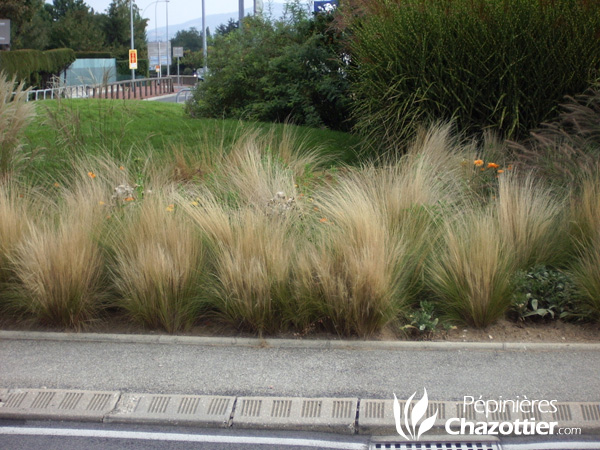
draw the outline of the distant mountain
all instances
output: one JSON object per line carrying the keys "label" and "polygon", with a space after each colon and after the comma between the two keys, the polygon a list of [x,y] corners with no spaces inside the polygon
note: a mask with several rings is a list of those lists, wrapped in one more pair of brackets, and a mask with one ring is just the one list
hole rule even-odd
{"label": "distant mountain", "polygon": [[[237,21],[239,17],[238,11],[229,13],[206,15],[206,25],[212,35],[216,29],[219,25],[227,24],[230,19]],[[202,17],[179,24],[169,24],[169,35],[172,39],[179,30],[186,30],[195,27],[198,31],[202,31]],[[283,15],[285,4],[264,1],[264,14],[269,15],[277,19]],[[147,29],[147,38],[148,42],[162,41],[163,43],[166,39],[166,27],[160,27],[156,29]],[[245,15],[251,15],[253,12],[253,7],[245,8]],[[253,3],[248,1],[245,3]]]}

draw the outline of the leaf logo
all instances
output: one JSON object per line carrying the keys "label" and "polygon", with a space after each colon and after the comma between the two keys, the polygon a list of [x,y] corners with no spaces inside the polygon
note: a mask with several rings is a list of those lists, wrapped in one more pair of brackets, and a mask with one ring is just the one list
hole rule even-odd
{"label": "leaf logo", "polygon": [[[405,405],[404,412],[404,425],[407,432],[405,433],[402,424],[402,413],[399,401],[394,392],[394,401],[393,408],[397,433],[407,440],[419,440],[421,435],[432,428],[437,418],[438,411],[436,410],[434,415],[422,421],[417,430],[417,426],[425,414],[428,406],[428,395],[424,387],[424,396],[411,408],[412,401],[416,394],[416,392],[409,398]],[[409,421],[409,414],[410,416],[410,424]]]}

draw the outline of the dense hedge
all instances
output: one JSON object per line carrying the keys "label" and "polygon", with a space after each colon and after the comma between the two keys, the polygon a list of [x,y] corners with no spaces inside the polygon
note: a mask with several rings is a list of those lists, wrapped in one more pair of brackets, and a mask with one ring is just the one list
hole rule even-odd
{"label": "dense hedge", "polygon": [[[149,60],[145,59],[138,59],[138,68],[136,71],[136,76],[144,77],[145,78],[149,76]],[[117,75],[131,75],[131,69],[129,69],[129,60],[116,60],[117,70]]]}
{"label": "dense hedge", "polygon": [[359,131],[386,146],[397,145],[411,135],[419,122],[454,118],[460,130],[478,132],[483,128],[492,128],[505,137],[516,138],[549,118],[564,96],[580,93],[597,77],[600,61],[600,0],[406,0],[400,1],[378,0],[347,0],[344,4],[344,28],[352,36],[349,45],[353,63],[352,88],[355,99],[353,113]]}
{"label": "dense hedge", "polygon": [[9,77],[15,76],[19,80],[24,80],[28,86],[44,88],[51,82],[53,76],[58,76],[74,62],[76,58],[74,50],[69,49],[56,49],[47,51],[29,50],[19,50],[4,52],[0,52],[0,70],[4,71]]}
{"label": "dense hedge", "polygon": [[102,52],[82,51],[77,51],[76,54],[77,59],[109,59],[113,58],[113,57],[110,52]]}

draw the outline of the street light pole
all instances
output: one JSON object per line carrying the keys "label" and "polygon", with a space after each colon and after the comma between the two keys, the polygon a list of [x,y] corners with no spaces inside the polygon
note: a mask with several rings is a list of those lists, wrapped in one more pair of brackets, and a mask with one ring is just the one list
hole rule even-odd
{"label": "street light pole", "polygon": [[[130,0],[130,25],[131,43],[131,47],[130,47],[132,50],[135,49],[134,44],[134,35],[133,14],[133,0]],[[135,69],[131,69],[131,76],[132,80],[135,80]]]}
{"label": "street light pole", "polygon": [[202,21],[203,35],[202,33],[203,39],[203,78],[206,79],[207,71],[207,41],[206,24],[205,1],[206,0],[202,0]]}
{"label": "street light pole", "polygon": [[165,0],[166,6],[166,44],[167,50],[166,48],[167,62],[167,76],[170,76],[170,66],[169,62],[171,55],[170,41],[169,37],[168,24],[168,8],[169,0]]}

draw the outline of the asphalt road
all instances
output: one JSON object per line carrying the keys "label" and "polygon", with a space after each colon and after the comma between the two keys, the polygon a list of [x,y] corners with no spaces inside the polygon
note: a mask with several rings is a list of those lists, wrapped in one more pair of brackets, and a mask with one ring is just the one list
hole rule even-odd
{"label": "asphalt road", "polygon": [[553,351],[427,350],[276,348],[166,344],[99,342],[65,342],[26,340],[0,340],[0,386],[6,388],[41,388],[103,390],[148,393],[315,397],[350,397],[391,399],[394,393],[400,398],[407,398],[426,387],[430,400],[462,400],[464,396],[481,396],[485,399],[520,398],[566,401],[600,401],[600,351],[557,350]]}

